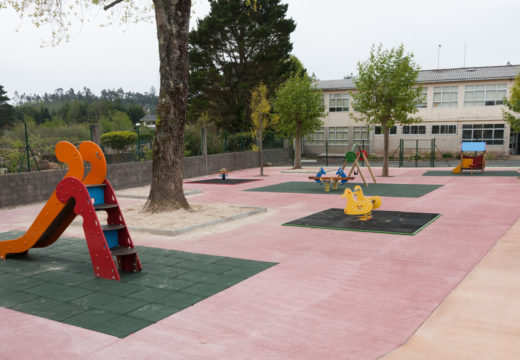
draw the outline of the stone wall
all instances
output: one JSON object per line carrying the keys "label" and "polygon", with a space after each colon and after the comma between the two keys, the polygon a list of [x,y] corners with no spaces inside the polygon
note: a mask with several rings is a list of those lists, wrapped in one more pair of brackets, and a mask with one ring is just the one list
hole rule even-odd
{"label": "stone wall", "polygon": [[[17,174],[0,175],[0,207],[14,206],[38,202],[47,200],[54,190],[56,186],[66,173],[66,170],[50,170],[45,171]],[[209,155],[206,162],[203,156],[188,157],[183,159],[184,163],[184,178],[188,178],[211,174],[222,168],[234,170],[257,167],[259,166],[259,157],[257,152],[244,152]],[[115,189],[126,188],[145,185],[151,183],[152,161],[136,162],[109,165],[107,177]],[[265,161],[277,165],[290,164],[291,149],[270,149],[264,151]]]}

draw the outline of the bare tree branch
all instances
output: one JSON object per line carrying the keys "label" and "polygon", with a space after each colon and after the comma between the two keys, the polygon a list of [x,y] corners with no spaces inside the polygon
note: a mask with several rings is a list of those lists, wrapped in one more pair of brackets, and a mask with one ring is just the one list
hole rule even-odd
{"label": "bare tree branch", "polygon": [[104,8],[105,11],[109,9],[114,6],[123,1],[124,0],[116,0],[114,1],[108,5],[107,4]]}

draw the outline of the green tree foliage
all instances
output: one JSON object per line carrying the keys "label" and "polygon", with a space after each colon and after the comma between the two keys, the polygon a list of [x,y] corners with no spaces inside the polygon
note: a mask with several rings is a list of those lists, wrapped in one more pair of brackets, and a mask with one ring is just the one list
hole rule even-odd
{"label": "green tree foliage", "polygon": [[403,45],[386,51],[380,44],[378,47],[372,46],[368,61],[358,63],[358,75],[354,80],[357,91],[352,94],[354,102],[354,110],[360,114],[353,117],[358,121],[365,121],[369,124],[381,125],[384,135],[384,156],[382,176],[388,176],[389,144],[389,131],[395,124],[407,124],[421,122],[421,118],[409,116],[417,112],[417,106],[422,102],[421,87],[415,87],[419,68],[413,61],[413,55],[404,53]]}
{"label": "green tree foliage", "polygon": [[130,120],[127,114],[121,111],[114,110],[103,116],[100,121],[101,133],[117,131],[132,130],[134,126]]}
{"label": "green tree foliage", "polygon": [[125,112],[128,116],[131,122],[134,124],[138,123],[145,115],[146,114],[142,106],[140,105],[134,104],[130,104],[125,110]]}
{"label": "green tree foliage", "polygon": [[509,123],[513,131],[520,132],[520,74],[518,74],[513,85],[511,89],[511,94],[509,98],[505,100],[505,104],[510,111],[503,110],[503,117],[505,121]]}
{"label": "green tree foliage", "polygon": [[0,85],[0,130],[5,127],[11,125],[12,125],[14,118],[13,107],[7,102],[10,100],[7,96],[7,92],[4,89],[2,85]]}
{"label": "green tree foliage", "polygon": [[[56,118],[41,125],[37,125],[32,117],[26,116],[25,120],[27,124],[29,144],[39,160],[44,160],[57,163],[54,152],[55,146],[59,141],[65,140],[77,145],[86,140],[90,140],[90,132],[87,124],[74,124],[68,125]],[[6,165],[11,172],[19,170],[13,167],[16,159],[21,158],[25,140],[24,123],[18,122],[12,127],[5,129],[0,137],[0,153],[4,158],[13,160],[12,162],[8,161]]]}
{"label": "green tree foliage", "polygon": [[283,83],[276,92],[276,96],[273,103],[274,109],[277,115],[277,122],[276,126],[281,135],[295,140],[295,157],[294,168],[301,168],[301,143],[303,136],[308,135],[324,125],[321,119],[324,115],[322,105],[322,92],[314,86],[312,79],[304,74],[296,74]]}
{"label": "green tree foliage", "polygon": [[95,95],[88,88],[84,87],[83,90],[76,91],[72,88],[65,92],[62,88],[56,89],[54,93],[46,93],[43,95],[34,94],[30,95],[24,94],[20,95],[15,92],[15,98],[20,105],[16,108],[18,113],[17,118],[23,119],[23,115],[27,115],[35,119],[36,123],[40,124],[51,119],[54,115],[58,117],[68,124],[83,123],[98,123],[102,117],[114,111],[126,112],[133,124],[137,123],[145,114],[144,107],[150,111],[155,111],[158,98],[153,87],[148,93],[128,92],[124,92],[121,88],[117,90],[102,90],[100,95]]}
{"label": "green tree foliage", "polygon": [[287,5],[278,0],[258,0],[254,9],[249,6],[246,0],[210,0],[211,10],[209,15],[198,22],[197,29],[190,32],[190,117],[196,119],[203,113],[208,113],[210,118],[215,120],[219,126],[230,132],[245,131],[250,128],[250,114],[249,107],[251,90],[262,80],[271,94],[289,75],[292,64],[289,57],[292,47],[289,36],[295,29],[294,20],[286,18]]}
{"label": "green tree foliage", "polygon": [[260,163],[260,175],[264,176],[263,169],[264,162],[263,147],[264,132],[267,126],[271,125],[273,118],[269,116],[271,105],[267,97],[267,88],[263,82],[259,82],[261,83],[251,91],[251,102],[250,106],[252,125],[252,131],[253,137],[256,137]]}
{"label": "green tree foliage", "polygon": [[[202,154],[202,134],[201,130],[202,126],[201,121],[197,121],[197,123],[191,124],[187,124],[185,133],[184,156],[196,156]],[[222,132],[212,123],[205,123],[207,147],[208,154],[214,154],[223,152],[224,149]]]}
{"label": "green tree foliage", "polygon": [[106,146],[118,152],[123,152],[127,150],[132,145],[137,144],[137,134],[133,132],[127,131],[114,131],[101,135],[101,141],[102,145]]}

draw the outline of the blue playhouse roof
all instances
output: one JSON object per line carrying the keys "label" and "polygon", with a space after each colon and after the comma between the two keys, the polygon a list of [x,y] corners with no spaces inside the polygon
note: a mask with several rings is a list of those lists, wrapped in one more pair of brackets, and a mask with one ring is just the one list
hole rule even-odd
{"label": "blue playhouse roof", "polygon": [[486,143],[484,142],[462,142],[461,147],[461,149],[463,152],[468,151],[486,151]]}

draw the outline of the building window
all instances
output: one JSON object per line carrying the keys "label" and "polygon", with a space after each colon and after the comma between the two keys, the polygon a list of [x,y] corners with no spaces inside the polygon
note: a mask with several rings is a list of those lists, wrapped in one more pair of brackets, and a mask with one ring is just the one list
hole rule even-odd
{"label": "building window", "polygon": [[[381,126],[375,126],[374,131],[376,136],[377,135],[383,135],[382,128]],[[394,127],[390,128],[390,135],[394,135],[397,134],[397,128],[396,126],[392,126]]]}
{"label": "building window", "polygon": [[456,107],[458,102],[458,86],[441,86],[439,87],[434,87],[433,100],[433,107]]}
{"label": "building window", "polygon": [[402,134],[408,135],[425,134],[426,134],[426,126],[422,125],[404,125],[402,129]]}
{"label": "building window", "polygon": [[311,134],[307,135],[304,139],[304,144],[307,145],[324,145],[325,141],[324,133],[324,129],[322,126],[320,129]]}
{"label": "building window", "polygon": [[465,89],[464,106],[489,106],[502,105],[506,96],[507,88],[507,84],[487,84],[483,85],[466,85]]}
{"label": "building window", "polygon": [[329,127],[328,137],[328,141],[330,145],[348,145],[349,139],[349,128],[347,127]]}
{"label": "building window", "polygon": [[442,135],[455,134],[457,133],[457,125],[432,125],[432,134],[438,134]]}
{"label": "building window", "polygon": [[354,127],[354,133],[353,140],[354,144],[361,145],[361,146],[366,145],[368,145],[369,141],[369,128],[367,127]]}
{"label": "building window", "polygon": [[330,94],[329,97],[329,112],[344,112],[349,111],[349,97],[348,93],[343,93],[339,94]]}
{"label": "building window", "polygon": [[466,124],[462,126],[462,140],[466,142],[478,142],[485,141],[489,145],[502,145],[504,142],[504,124]]}
{"label": "building window", "polygon": [[427,92],[428,88],[427,87],[423,87],[420,95],[422,100],[420,104],[417,105],[417,108],[426,108],[427,106]]}

